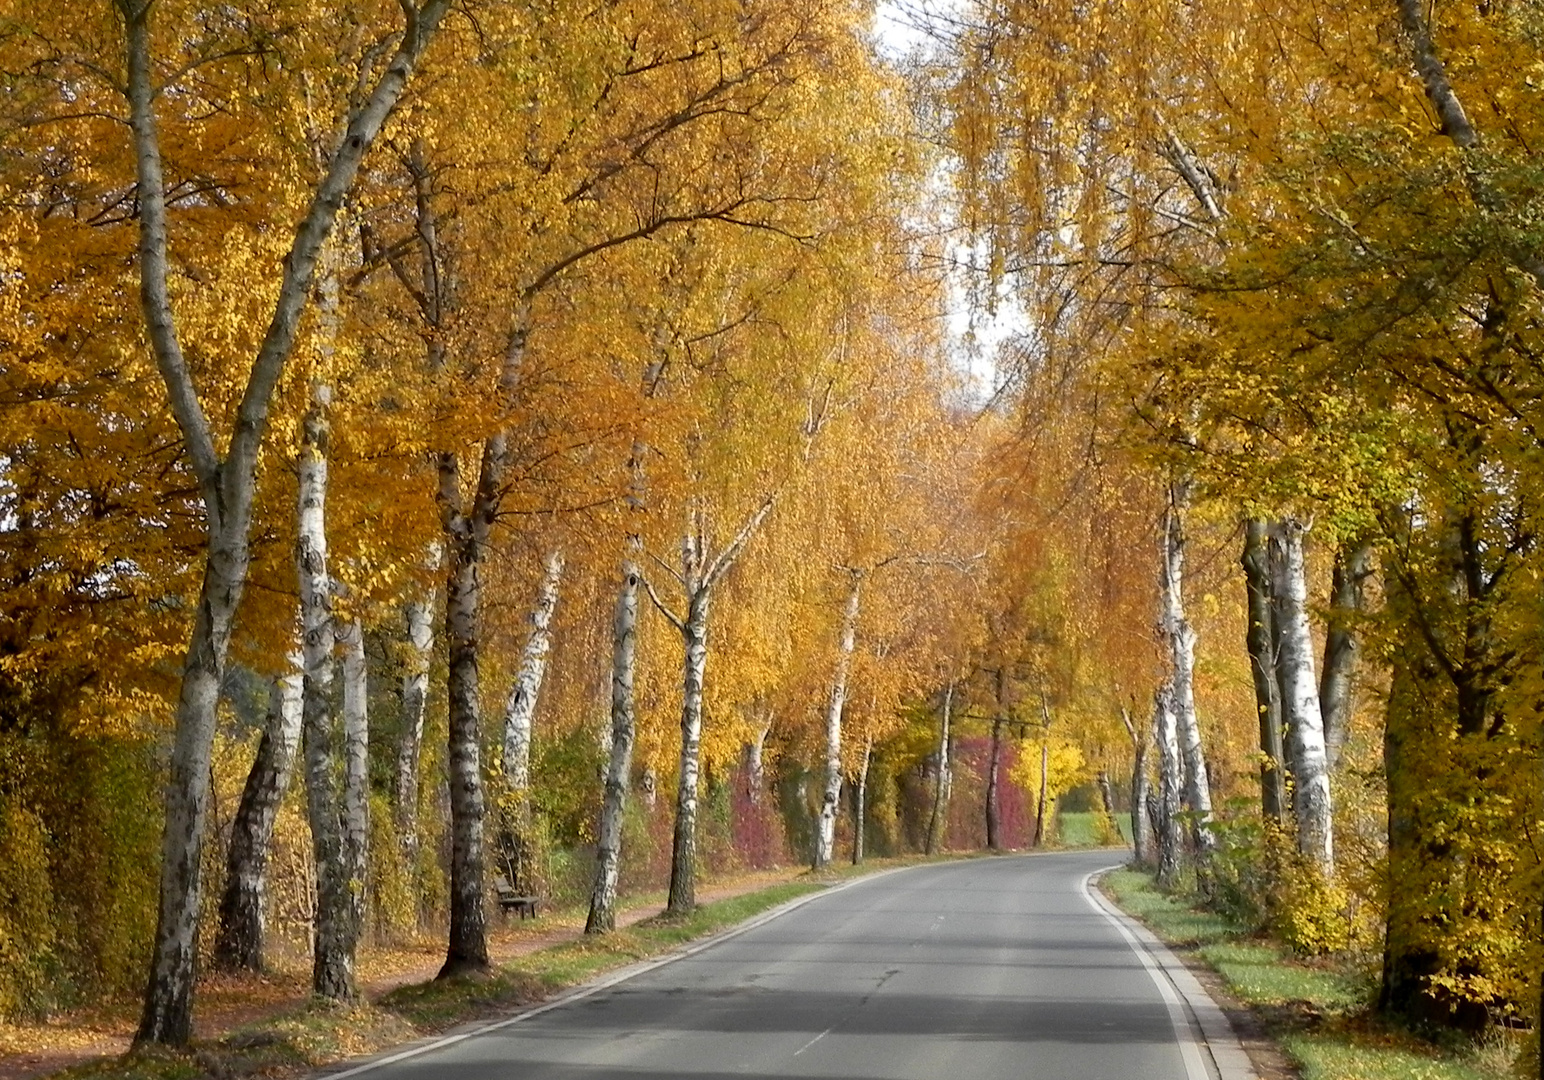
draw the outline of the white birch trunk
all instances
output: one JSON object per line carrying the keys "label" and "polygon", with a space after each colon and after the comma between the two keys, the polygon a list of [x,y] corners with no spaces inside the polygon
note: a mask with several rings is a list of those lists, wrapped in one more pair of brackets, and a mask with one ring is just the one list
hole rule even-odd
{"label": "white birch trunk", "polygon": [[352,907],[338,779],[340,752],[331,710],[336,630],[332,612],[332,581],[328,572],[325,509],[328,480],[326,413],[330,389],[320,382],[312,387],[312,401],[304,420],[298,470],[298,532],[296,558],[302,623],[304,664],[303,723],[309,819],[312,833],[318,905],[313,936],[313,993],[330,999],[351,1002],[356,996],[351,926]]}
{"label": "white birch trunk", "polygon": [[951,710],[954,684],[951,680],[946,689],[942,710],[937,758],[938,763],[933,802],[925,845],[925,854],[932,855],[938,848],[940,833],[946,823],[951,777],[950,742]]}
{"label": "white birch trunk", "polygon": [[475,516],[470,519],[457,514],[451,516],[448,532],[445,625],[448,660],[447,693],[448,717],[448,773],[451,814],[451,856],[450,915],[446,959],[437,977],[444,978],[487,969],[486,920],[483,897],[484,871],[484,799],[480,761],[479,632],[480,568],[488,524]]}
{"label": "white birch trunk", "polygon": [[503,769],[507,786],[524,802],[528,788],[533,717],[545,673],[551,642],[550,625],[559,597],[565,563],[563,552],[554,549],[545,560],[544,573],[536,604],[529,617],[530,633],[523,648],[520,668],[506,704],[503,747]]}
{"label": "white birch trunk", "polygon": [[271,681],[267,722],[236,813],[227,858],[227,877],[219,911],[218,929],[213,958],[214,967],[224,970],[246,970],[260,973],[265,970],[267,866],[275,820],[290,782],[300,737],[302,716],[303,657],[293,654],[293,670]]}
{"label": "white birch trunk", "polygon": [[622,578],[613,623],[613,655],[611,697],[611,741],[597,841],[597,865],[585,930],[588,935],[614,931],[616,895],[622,852],[623,825],[635,735],[634,686],[636,633],[640,573],[636,563],[630,559],[623,564]]}
{"label": "white birch trunk", "polygon": [[1204,864],[1215,843],[1211,828],[1212,805],[1204,752],[1194,698],[1194,654],[1196,635],[1185,614],[1183,593],[1185,538],[1183,527],[1183,514],[1188,501],[1187,485],[1175,484],[1170,487],[1170,502],[1166,517],[1163,542],[1162,604],[1161,630],[1169,648],[1171,665],[1171,699],[1184,765],[1184,796],[1186,804],[1194,816],[1194,836],[1198,859]]}
{"label": "white birch trunk", "polygon": [[1241,561],[1246,577],[1248,623],[1245,642],[1249,653],[1258,715],[1259,743],[1262,759],[1260,768],[1262,812],[1270,820],[1279,824],[1284,821],[1288,801],[1287,797],[1282,729],[1282,713],[1277,650],[1277,600],[1267,526],[1263,520],[1251,518],[1245,522],[1245,546]]}
{"label": "white birch trunk", "polygon": [[682,635],[684,645],[681,744],[673,840],[671,875],[667,913],[682,916],[695,907],[695,827],[698,799],[703,690],[706,666],[709,605],[714,587],[733,564],[774,507],[776,497],[768,496],[724,549],[709,563],[700,515],[696,515],[682,545],[682,571],[680,579],[688,602],[684,618],[670,611],[644,579],[652,602]]}
{"label": "white birch trunk", "polygon": [[427,696],[433,644],[432,595],[428,600],[411,602],[404,607],[407,651],[401,678],[402,727],[398,742],[395,781],[395,804],[398,839],[405,863],[411,873],[416,866],[418,857],[419,764],[427,705]]}
{"label": "white birch trunk", "polygon": [[1333,830],[1331,797],[1323,722],[1314,668],[1313,645],[1309,623],[1304,542],[1307,526],[1291,517],[1278,524],[1275,539],[1281,545],[1284,576],[1280,584],[1282,599],[1281,655],[1280,664],[1283,687],[1283,711],[1287,737],[1287,751],[1292,772],[1299,850],[1327,877],[1333,874]]}
{"label": "white birch trunk", "polygon": [[835,829],[842,787],[842,722],[860,607],[862,576],[855,574],[845,603],[835,672],[828,702],[826,725],[824,788],[818,817],[814,865],[817,869],[829,865],[834,857]]}
{"label": "white birch trunk", "polygon": [[157,921],[145,1001],[134,1043],[184,1044],[190,1039],[197,925],[201,899],[200,869],[217,707],[233,623],[249,569],[249,536],[258,467],[273,393],[291,353],[299,320],[308,298],[316,260],[365,155],[400,96],[417,61],[448,8],[450,0],[425,0],[421,7],[409,3],[406,30],[372,88],[349,114],[343,136],[329,157],[285,258],[277,301],[261,345],[252,363],[223,460],[181,349],[168,282],[170,262],[164,179],[157,126],[150,18],[155,5],[137,0],[116,0],[125,33],[127,99],[138,186],[140,305],[152,349],[202,497],[207,528],[203,580],[184,666],[167,788]]}
{"label": "white birch trunk", "polygon": [[703,689],[705,674],[710,592],[697,586],[689,605],[683,631],[685,654],[683,665],[681,736],[678,785],[674,827],[672,869],[667,910],[673,914],[687,914],[695,905],[695,827],[698,804]]}
{"label": "white birch trunk", "polygon": [[356,618],[341,623],[338,638],[342,650],[344,783],[342,806],[343,844],[351,910],[351,949],[356,949],[364,926],[368,874],[369,816],[368,687],[368,670],[361,622]]}
{"label": "white birch trunk", "polygon": [[746,746],[747,778],[747,797],[751,807],[760,807],[764,792],[764,760],[765,744],[771,728],[771,721],[769,717],[759,724],[755,738]]}
{"label": "white birch trunk", "polygon": [[1158,880],[1165,888],[1177,884],[1182,857],[1183,833],[1180,816],[1183,781],[1183,769],[1176,716],[1171,703],[1172,688],[1167,684],[1155,694],[1153,728],[1158,751],[1158,781],[1156,818],[1158,858]]}

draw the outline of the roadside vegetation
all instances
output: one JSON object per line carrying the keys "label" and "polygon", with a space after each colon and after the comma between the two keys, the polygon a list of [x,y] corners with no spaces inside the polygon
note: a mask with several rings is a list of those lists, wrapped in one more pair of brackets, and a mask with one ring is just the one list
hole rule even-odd
{"label": "roadside vegetation", "polygon": [[[572,910],[593,938],[618,932],[620,904],[646,894],[686,921],[710,878],[886,857],[1103,844],[1125,834],[1167,891],[1193,881],[1209,909],[1326,967],[1369,972],[1376,1023],[1443,1047],[1467,1044],[1544,1080],[1544,224],[1544,4],[1531,0],[1303,4],[1289,0],[856,2],[825,0],[272,0],[249,6],[190,0],[0,1],[0,1056],[49,1040],[52,1020],[97,1006],[136,1011],[140,1047],[184,1047],[216,991],[258,997],[283,972],[341,1008],[359,1004],[372,950],[432,946],[442,976],[491,975],[490,928],[506,909]],[[1210,943],[1220,964],[1269,985],[1247,938]]]}
{"label": "roadside vegetation", "polygon": [[1388,1024],[1376,1014],[1377,974],[1369,955],[1304,956],[1257,923],[1213,910],[1193,890],[1161,891],[1152,872],[1125,868],[1105,875],[1099,885],[1124,910],[1139,919],[1186,961],[1203,963],[1222,978],[1228,995],[1253,1012],[1307,1080],[1509,1080],[1516,1075],[1517,1057],[1524,1041],[1520,1034],[1497,1031],[1482,1043],[1453,1040],[1444,1048]]}
{"label": "roadside vegetation", "polygon": [[[857,871],[849,868],[814,879],[810,873],[733,898],[701,904],[688,917],[655,916],[605,936],[579,936],[496,966],[485,974],[406,985],[376,999],[345,1006],[315,997],[214,1038],[197,1040],[183,1050],[156,1049],[74,1067],[53,1075],[104,1080],[191,1080],[198,1077],[296,1076],[330,1063],[396,1048],[470,1021],[502,1015],[539,1003],[609,971],[660,956],[695,941],[720,933],[797,897],[819,891]],[[867,873],[887,865],[878,861],[862,869]]]}

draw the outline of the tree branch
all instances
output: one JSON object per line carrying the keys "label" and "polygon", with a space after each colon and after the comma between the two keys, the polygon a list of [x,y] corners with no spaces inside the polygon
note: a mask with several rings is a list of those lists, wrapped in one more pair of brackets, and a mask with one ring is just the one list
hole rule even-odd
{"label": "tree branch", "polygon": [[686,629],[684,620],[670,609],[659,596],[648,577],[640,573],[640,578],[650,599],[658,611],[680,632],[684,634]]}
{"label": "tree branch", "polygon": [[758,509],[746,523],[731,542],[711,563],[704,574],[702,584],[704,590],[712,588],[716,581],[735,561],[746,544],[763,522],[775,504],[776,494],[769,494]]}

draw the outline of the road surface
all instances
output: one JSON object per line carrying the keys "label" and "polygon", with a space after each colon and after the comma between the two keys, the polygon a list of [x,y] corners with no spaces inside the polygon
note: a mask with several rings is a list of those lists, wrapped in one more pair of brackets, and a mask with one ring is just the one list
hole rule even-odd
{"label": "road surface", "polygon": [[767,1080],[784,1077],[866,1080],[1198,1080],[1194,1045],[1189,1073],[1169,1007],[1142,960],[1112,920],[1092,906],[1082,887],[1087,874],[1119,860],[1109,851],[982,859],[917,867],[856,881],[707,949],[534,1016],[364,1073],[371,1080]]}

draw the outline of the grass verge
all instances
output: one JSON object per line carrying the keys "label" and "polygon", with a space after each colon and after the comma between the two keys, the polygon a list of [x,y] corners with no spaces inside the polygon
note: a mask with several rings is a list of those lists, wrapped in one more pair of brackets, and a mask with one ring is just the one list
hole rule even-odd
{"label": "grass verge", "polygon": [[376,1053],[462,1024],[537,1003],[608,971],[664,954],[694,940],[719,933],[794,898],[826,888],[830,880],[853,875],[848,871],[779,884],[737,897],[703,905],[681,920],[657,917],[602,937],[565,942],[523,957],[480,977],[435,981],[401,988],[372,1003],[343,1008],[315,1000],[290,1012],[240,1029],[214,1041],[196,1043],[185,1051],[152,1049],[68,1069],[54,1076],[79,1080],[191,1080],[202,1077],[289,1077],[341,1060]]}
{"label": "grass verge", "polygon": [[1381,1025],[1369,1011],[1373,990],[1366,977],[1345,967],[1299,959],[1282,946],[1218,915],[1191,906],[1182,898],[1161,893],[1148,873],[1122,869],[1106,875],[1101,883],[1106,894],[1125,911],[1139,919],[1178,953],[1199,957],[1220,975],[1233,997],[1251,1008],[1298,1068],[1303,1080],[1509,1080],[1508,1054],[1488,1048],[1462,1053],[1447,1052]]}
{"label": "grass verge", "polygon": [[1057,847],[1070,848],[1100,847],[1118,843],[1130,843],[1130,815],[1116,815],[1115,823],[1119,838],[1112,836],[1110,826],[1102,812],[1062,811],[1057,814],[1054,836]]}

